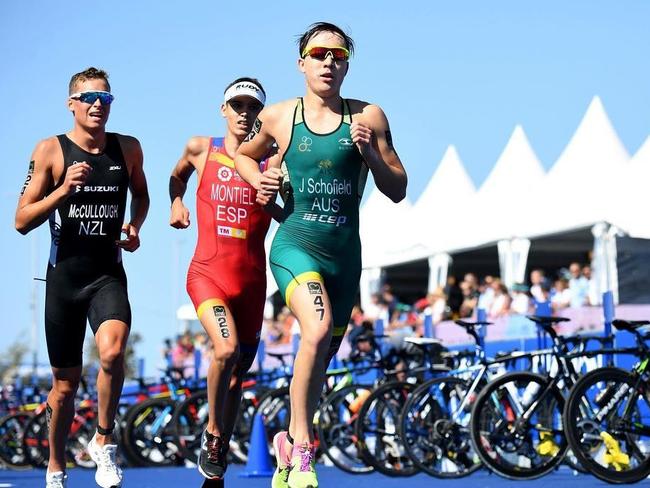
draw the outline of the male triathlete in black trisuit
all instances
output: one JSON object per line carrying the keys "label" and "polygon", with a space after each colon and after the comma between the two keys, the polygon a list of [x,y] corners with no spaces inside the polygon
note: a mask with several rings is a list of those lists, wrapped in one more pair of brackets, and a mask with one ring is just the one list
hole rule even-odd
{"label": "male triathlete in black trisuit", "polygon": [[[53,385],[47,399],[50,455],[46,480],[46,488],[65,488],[65,444],[74,413],[74,398],[81,378],[83,345],[87,319],[95,336],[101,365],[97,379],[98,401],[98,431],[88,445],[88,452],[97,465],[96,481],[102,488],[119,487],[122,482],[122,472],[115,462],[115,446],[112,439],[115,414],[124,379],[124,353],[131,323],[131,312],[127,294],[127,284],[121,258],[121,249],[132,252],[139,247],[139,230],[146,217],[149,201],[140,145],[136,138],[106,132],[105,127],[113,100],[107,74],[101,70],[90,68],[73,76],[69,86],[68,106],[75,119],[72,131],[39,142],[33,152],[28,175],[19,200],[16,215],[16,229],[25,234],[49,219],[52,241],[46,281],[45,323],[48,352],[53,374]],[[130,222],[123,224],[128,189],[132,194]],[[126,239],[120,240],[120,232],[126,233]]]}

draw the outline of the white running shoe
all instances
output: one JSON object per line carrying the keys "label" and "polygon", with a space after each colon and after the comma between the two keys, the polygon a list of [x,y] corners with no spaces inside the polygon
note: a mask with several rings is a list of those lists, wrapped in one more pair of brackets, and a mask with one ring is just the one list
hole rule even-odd
{"label": "white running shoe", "polygon": [[97,445],[94,435],[87,447],[90,456],[97,466],[95,478],[97,484],[103,488],[121,488],[123,476],[122,471],[116,463],[116,455],[117,445],[112,444],[108,444],[102,447]]}
{"label": "white running shoe", "polygon": [[67,479],[67,475],[62,470],[57,472],[46,472],[46,488],[66,488]]}

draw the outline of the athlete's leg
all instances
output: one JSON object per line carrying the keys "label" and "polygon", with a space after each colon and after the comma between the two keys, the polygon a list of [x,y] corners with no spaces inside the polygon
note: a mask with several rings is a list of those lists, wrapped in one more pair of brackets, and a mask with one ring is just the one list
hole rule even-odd
{"label": "athlete's leg", "polygon": [[[124,322],[117,320],[107,320],[101,324],[95,335],[95,340],[99,354],[100,366],[97,378],[98,412],[98,427],[109,431],[113,428],[117,409],[124,381],[124,362],[126,346],[129,334],[129,326]],[[112,433],[104,435],[99,430],[95,436],[96,443],[100,446],[113,443]]]}
{"label": "athlete's leg", "polygon": [[239,356],[239,347],[236,328],[233,316],[229,307],[223,299],[212,298],[205,301],[198,307],[197,314],[213,345],[213,357],[209,366],[207,390],[208,398],[208,426],[202,435],[201,448],[197,465],[199,472],[207,479],[223,479],[227,466],[226,455],[228,448],[228,438],[229,434],[227,424],[228,416],[232,415],[227,407],[232,373]]}
{"label": "athlete's leg", "polygon": [[257,349],[257,344],[253,345],[241,343],[239,346],[240,350],[239,357],[231,375],[229,387],[225,404],[224,415],[223,435],[225,440],[229,441],[232,435],[237,417],[240,409],[242,389],[243,378],[250,368],[253,362]]}
{"label": "athlete's leg", "polygon": [[74,406],[75,396],[80,382],[82,367],[80,366],[62,368],[52,367],[53,377],[52,386],[47,399],[47,411],[49,430],[48,436],[49,444],[49,459],[48,468],[49,472],[65,471],[66,464],[65,459],[65,448],[66,442],[75,411]]}
{"label": "athlete's leg", "polygon": [[82,356],[86,325],[87,303],[82,300],[75,301],[72,296],[79,291],[48,269],[45,306],[45,331],[48,354],[53,373],[52,388],[48,395],[47,406],[49,452],[48,473],[65,471],[65,447],[71,424],[74,417],[74,400],[80,382],[82,370]]}
{"label": "athlete's leg", "polygon": [[210,434],[221,437],[226,433],[224,421],[227,398],[231,383],[231,376],[239,356],[239,346],[235,323],[232,313],[223,299],[211,299],[202,303],[199,307],[198,314],[201,322],[213,345],[213,357],[208,370],[208,392],[209,418],[207,430]]}
{"label": "athlete's leg", "polygon": [[326,360],[332,333],[332,325],[331,304],[323,283],[316,278],[312,278],[296,286],[291,293],[287,292],[287,300],[290,308],[299,322],[301,334],[300,344],[294,363],[294,374],[290,386],[291,408],[291,418],[289,431],[293,438],[295,447],[307,444],[313,444],[313,419],[324,383],[326,367]]}
{"label": "athlete's leg", "polygon": [[94,333],[100,361],[100,366],[97,379],[98,407],[98,431],[95,437],[96,444],[101,447],[108,444],[113,444],[111,432],[114,426],[114,421],[124,381],[124,365],[125,353],[131,322],[131,311],[126,288],[126,278],[120,269],[119,275],[115,277],[107,277],[99,289],[95,291],[90,299],[88,315],[90,325]]}
{"label": "athlete's leg", "polygon": [[264,309],[266,298],[266,279],[264,273],[261,277],[253,278],[253,280],[241,285],[241,290],[230,302],[232,312],[236,318],[237,335],[239,346],[239,355],[232,372],[224,413],[224,437],[227,443],[232,436],[241,404],[242,385],[244,377],[251,367],[257,353],[264,314]]}

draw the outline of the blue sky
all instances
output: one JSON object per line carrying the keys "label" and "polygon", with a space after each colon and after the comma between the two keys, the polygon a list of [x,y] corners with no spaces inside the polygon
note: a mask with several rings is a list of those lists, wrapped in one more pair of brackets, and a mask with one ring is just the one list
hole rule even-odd
{"label": "blue sky", "polygon": [[[650,68],[648,64],[650,2],[642,0],[614,1],[587,0],[531,2],[511,1],[404,1],[222,2],[115,1],[102,4],[13,0],[0,3],[0,149],[6,173],[0,182],[0,242],[5,263],[0,291],[1,322],[0,351],[16,340],[29,340],[32,276],[44,276],[50,237],[45,225],[25,238],[12,229],[15,204],[26,173],[30,154],[38,139],[69,130],[72,122],[65,103],[70,75],[92,65],[108,70],[116,99],[107,129],[136,136],[142,143],[152,203],[142,235],[142,249],[125,258],[134,315],[133,328],[146,336],[139,353],[145,357],[151,374],[163,340],[179,328],[173,312],[185,300],[185,273],[195,245],[195,228],[182,232],[169,228],[168,176],[187,139],[193,135],[221,135],[224,126],[218,110],[224,86],[234,78],[246,75],[260,78],[271,102],[302,95],[305,83],[296,68],[295,38],[312,22],[324,19],[341,25],[356,39],[357,47],[342,94],[380,104],[389,117],[395,144],[410,176],[408,197],[416,200],[449,144],[455,144],[475,184],[480,185],[494,164],[516,124],[522,125],[545,169],[553,164],[573,133],[593,96],[599,95],[625,146],[632,155],[650,133]],[[46,361],[42,318],[44,286],[40,285],[38,309],[41,361]],[[193,211],[193,185],[186,200]]]}

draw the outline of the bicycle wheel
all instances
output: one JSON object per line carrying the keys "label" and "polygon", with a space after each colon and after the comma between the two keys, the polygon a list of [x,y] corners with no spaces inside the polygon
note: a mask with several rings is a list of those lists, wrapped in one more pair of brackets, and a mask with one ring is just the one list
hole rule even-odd
{"label": "bicycle wheel", "polygon": [[196,464],[200,451],[202,434],[208,423],[208,408],[207,391],[203,390],[193,394],[178,405],[175,409],[170,422],[170,431],[174,437],[180,453],[184,458]]}
{"label": "bicycle wheel", "polygon": [[177,464],[182,461],[178,448],[170,428],[170,424],[175,404],[173,400],[168,398],[151,398],[133,406],[128,410],[124,422],[124,448],[130,458],[136,459],[141,466],[167,466]]}
{"label": "bicycle wheel", "polygon": [[366,399],[361,407],[355,426],[359,453],[364,461],[378,471],[389,476],[412,476],[418,472],[418,468],[406,454],[404,446],[398,432],[398,425],[402,408],[409,394],[415,389],[414,385],[404,382],[390,382],[379,387]]}
{"label": "bicycle wheel", "polygon": [[366,464],[359,454],[354,427],[361,406],[370,394],[373,386],[363,385],[349,385],[328,395],[317,412],[317,431],[321,449],[325,456],[330,459],[335,466],[351,474],[364,474],[373,472],[374,468]]}
{"label": "bicycle wheel", "polygon": [[469,428],[471,408],[477,394],[470,392],[471,382],[455,377],[433,378],[419,387],[410,395],[403,408],[400,420],[400,436],[403,441],[406,453],[416,466],[430,475],[439,478],[458,478],[469,475],[481,467],[481,462],[471,443]]}
{"label": "bicycle wheel", "polygon": [[32,416],[31,412],[18,412],[6,416],[0,420],[0,460],[9,468],[13,470],[22,470],[30,468],[30,463],[26,460],[23,442],[24,427]]}
{"label": "bicycle wheel", "polygon": [[550,382],[549,378],[533,373],[522,372],[506,374],[487,385],[478,396],[472,411],[471,424],[471,436],[474,448],[487,468],[506,478],[513,479],[532,479],[540,477],[552,471],[564,458],[567,448],[567,443],[562,430],[562,410],[565,402],[560,391],[555,387],[545,390]]}
{"label": "bicycle wheel", "polygon": [[[567,451],[563,462],[571,469],[579,473],[583,474],[587,474],[590,472],[584,468],[576,456],[570,448]],[[566,435],[566,428],[565,430],[565,437]]]}
{"label": "bicycle wheel", "polygon": [[650,473],[650,406],[647,385],[643,381],[637,386],[637,378],[626,371],[616,368],[608,367],[595,370],[582,377],[572,388],[564,410],[564,426],[569,445],[582,465],[598,478],[610,483],[633,483],[646,478]]}
{"label": "bicycle wheel", "polygon": [[25,461],[30,465],[36,468],[46,468],[49,460],[49,446],[48,431],[45,410],[44,407],[41,412],[34,414],[25,424],[23,436],[23,450],[25,457]]}

